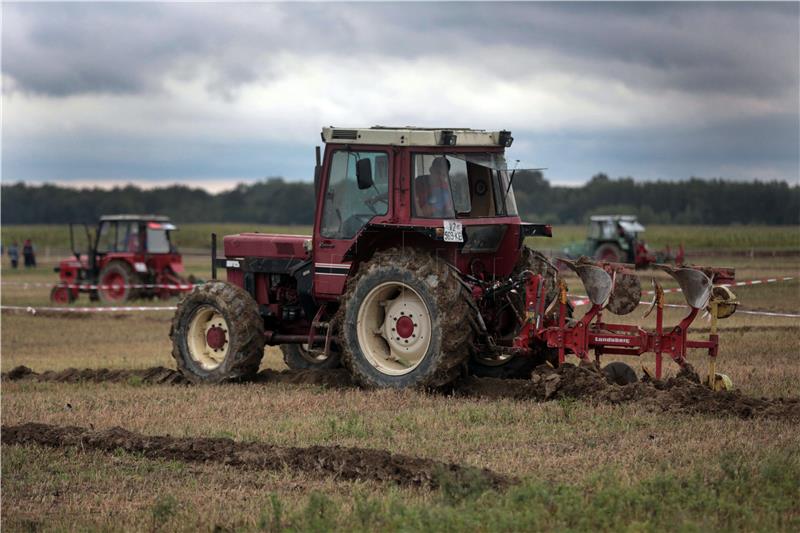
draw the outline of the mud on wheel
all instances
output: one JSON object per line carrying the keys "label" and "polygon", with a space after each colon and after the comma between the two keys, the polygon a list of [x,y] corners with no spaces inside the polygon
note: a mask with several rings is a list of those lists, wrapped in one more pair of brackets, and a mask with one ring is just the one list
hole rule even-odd
{"label": "mud on wheel", "polygon": [[[535,367],[548,362],[556,366],[558,362],[557,350],[548,348],[543,344],[533,347],[534,355],[530,357],[517,356],[499,353],[473,353],[469,362],[469,369],[471,374],[483,377],[523,379],[528,379]],[[545,280],[545,292],[547,305],[554,301],[558,293],[557,283],[558,277],[558,270],[542,253],[523,246],[518,260],[512,272],[512,277],[518,277],[523,271],[529,271],[535,274],[541,274]],[[518,293],[512,297],[520,316],[525,316],[526,311],[523,291]],[[522,325],[518,324],[514,334]]]}
{"label": "mud on wheel", "polygon": [[112,261],[102,268],[99,275],[98,284],[99,285],[98,292],[100,300],[106,303],[120,303],[137,298],[140,290],[131,286],[141,283],[138,277],[129,264],[123,261]]}
{"label": "mud on wheel", "polygon": [[373,258],[362,264],[358,272],[349,282],[341,311],[341,339],[343,363],[362,385],[381,388],[434,387],[449,383],[459,375],[469,354],[473,333],[466,321],[469,306],[461,296],[461,286],[455,274],[443,261],[425,253],[411,249],[391,249],[376,253]]}
{"label": "mud on wheel", "polygon": [[249,377],[257,373],[264,351],[263,321],[259,314],[257,304],[253,298],[240,287],[222,281],[212,281],[197,287],[180,301],[169,332],[173,345],[172,354],[176,361],[178,369],[191,382],[214,382],[231,381]]}

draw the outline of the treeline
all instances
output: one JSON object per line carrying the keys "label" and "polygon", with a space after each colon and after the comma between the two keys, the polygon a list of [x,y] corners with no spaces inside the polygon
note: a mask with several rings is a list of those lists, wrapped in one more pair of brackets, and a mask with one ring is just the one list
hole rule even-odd
{"label": "treeline", "polygon": [[[781,182],[739,182],[720,180],[704,180],[637,182],[631,178],[611,179],[604,174],[598,174],[582,187],[552,186],[538,171],[520,171],[513,177],[519,211],[525,220],[558,223],[583,223],[591,214],[636,214],[645,223],[682,224],[749,224],[792,225],[800,223],[800,186]],[[31,186],[24,183],[2,186],[0,196],[3,224],[59,224],[69,222],[93,222],[102,214],[125,213],[154,213],[170,215],[176,222],[242,222],[283,225],[307,225],[313,223],[314,193],[312,183],[284,181],[280,178],[272,178],[253,184],[241,184],[232,190],[211,194],[204,190],[180,186],[146,190],[133,186],[110,189],[76,189],[52,185]]]}

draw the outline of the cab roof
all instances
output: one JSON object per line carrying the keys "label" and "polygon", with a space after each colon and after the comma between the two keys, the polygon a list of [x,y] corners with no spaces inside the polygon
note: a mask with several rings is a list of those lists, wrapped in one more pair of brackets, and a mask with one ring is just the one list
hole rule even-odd
{"label": "cab roof", "polygon": [[170,221],[169,217],[161,215],[147,215],[125,214],[118,214],[116,215],[105,215],[100,217],[100,221],[145,221],[168,222]]}
{"label": "cab roof", "polygon": [[595,215],[590,217],[590,221],[622,221],[633,222],[637,221],[637,217],[634,215]]}
{"label": "cab roof", "polygon": [[400,127],[375,126],[366,128],[347,128],[330,126],[322,128],[321,136],[324,143],[423,146],[500,146],[509,147],[514,140],[509,131],[489,131],[476,129],[458,128],[424,128],[408,126]]}

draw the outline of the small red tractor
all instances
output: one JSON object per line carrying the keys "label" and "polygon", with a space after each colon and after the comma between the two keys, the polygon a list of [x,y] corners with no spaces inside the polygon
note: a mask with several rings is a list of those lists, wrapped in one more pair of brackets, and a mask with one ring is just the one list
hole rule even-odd
{"label": "small red tractor", "polygon": [[[325,369],[344,365],[358,382],[367,387],[439,387],[466,373],[488,377],[527,378],[537,364],[562,364],[567,352],[596,367],[588,355],[656,353],[659,379],[663,353],[684,367],[688,348],[705,348],[713,361],[717,354],[716,329],[707,341],[688,341],[686,331],[700,309],[708,308],[716,320],[736,309],[732,294],[715,284],[731,281],[732,271],[685,267],[670,272],[684,289],[691,312],[673,328],[663,325],[663,299],[656,298],[658,322],[655,332],[602,321],[602,311],[627,315],[641,303],[641,284],[628,265],[581,260],[571,264],[583,281],[592,305],[588,313],[576,319],[558,268],[543,255],[525,246],[526,237],[551,237],[551,226],[520,221],[512,187],[515,172],[507,168],[504,153],[514,140],[508,131],[404,128],[322,128],[325,151],[316,150],[316,206],[312,236],[246,233],[224,237],[224,257],[217,258],[216,235],[212,235],[212,279],[181,298],[170,331],[177,368],[195,383],[245,379],[257,372],[266,345],[280,345],[288,367]],[[228,281],[217,281],[216,268],[225,268]],[[716,373],[712,371],[710,385],[718,386]]]}
{"label": "small red tractor", "polygon": [[154,215],[114,215],[101,217],[94,233],[83,223],[88,246],[87,253],[82,253],[75,248],[74,224],[70,224],[70,243],[74,258],[62,260],[54,270],[59,273],[60,282],[51,290],[51,301],[61,304],[73,303],[81,293],[88,293],[91,299],[115,304],[138,298],[159,297],[164,299],[192,289],[192,283],[181,276],[183,269],[182,257],[170,239],[170,232],[177,230],[167,217]]}

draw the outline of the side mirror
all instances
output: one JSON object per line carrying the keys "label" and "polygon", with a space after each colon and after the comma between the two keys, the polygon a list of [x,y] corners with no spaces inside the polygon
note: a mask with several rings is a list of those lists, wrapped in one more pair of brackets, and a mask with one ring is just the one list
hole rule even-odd
{"label": "side mirror", "polygon": [[316,162],[314,172],[314,185],[315,197],[319,198],[319,187],[321,175],[321,156],[320,147],[316,145],[315,150],[315,158]]}
{"label": "side mirror", "polygon": [[356,176],[359,190],[363,190],[371,188],[373,183],[371,160],[366,158],[357,161],[356,166]]}

